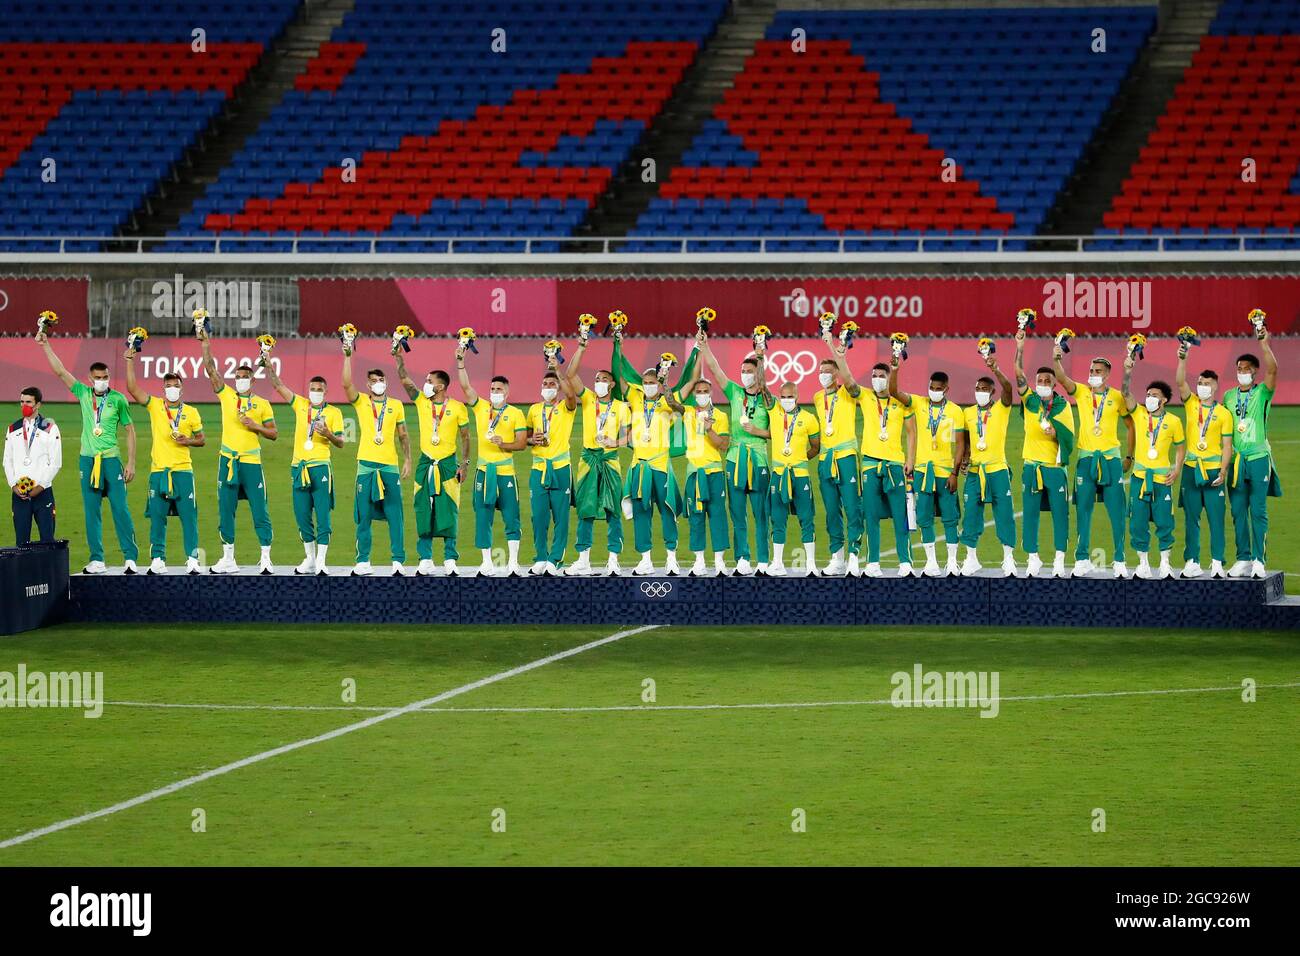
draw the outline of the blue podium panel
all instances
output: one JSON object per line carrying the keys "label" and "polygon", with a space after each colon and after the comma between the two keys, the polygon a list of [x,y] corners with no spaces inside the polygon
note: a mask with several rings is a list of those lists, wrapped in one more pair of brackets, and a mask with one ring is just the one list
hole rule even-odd
{"label": "blue podium panel", "polygon": [[698,625],[715,625],[729,623],[724,605],[724,579],[704,577],[631,577],[617,576],[577,579],[586,586],[592,605],[592,620],[596,623],[610,623]]}

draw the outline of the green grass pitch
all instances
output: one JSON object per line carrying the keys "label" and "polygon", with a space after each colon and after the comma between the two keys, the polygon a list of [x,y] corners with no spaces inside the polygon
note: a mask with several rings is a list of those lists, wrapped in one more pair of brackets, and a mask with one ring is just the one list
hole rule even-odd
{"label": "green grass pitch", "polygon": [[[279,565],[296,565],[304,557],[292,513],[289,471],[294,415],[278,398],[274,404],[282,439],[263,443],[269,503],[274,529],[273,560]],[[81,430],[77,406],[50,402],[43,409],[59,424],[64,440],[64,466],[55,483],[59,536],[69,539],[74,572],[87,562],[82,501],[77,484],[77,459]],[[208,565],[221,555],[216,528],[216,466],[220,435],[219,406],[200,404],[209,445],[194,452],[199,503],[200,541]],[[347,565],[355,560],[352,480],[355,474],[356,448],[350,443],[334,453],[337,494],[330,564]],[[1300,408],[1274,408],[1270,430],[1277,464],[1285,488],[1300,477]],[[146,413],[134,405],[139,437],[138,476],[129,489],[143,565],[148,562],[148,522],[144,515],[151,436]],[[1268,562],[1270,569],[1295,571],[1300,557],[1300,538],[1287,532],[1287,498],[1270,500],[1271,527]],[[479,558],[473,547],[473,519],[469,490],[463,490],[459,542],[462,564],[477,566]],[[237,527],[237,557],[241,564],[256,564],[258,549],[246,507],[240,506]],[[521,500],[522,528],[521,562],[532,563],[534,557],[526,478]],[[1007,443],[1019,513],[1019,453],[1023,432],[1016,414]],[[415,523],[409,481],[404,485],[408,566],[415,564]],[[184,564],[179,524],[174,518],[169,524],[168,563],[176,568]],[[103,505],[106,559],[111,566],[122,562],[107,507]],[[990,527],[981,539],[980,554],[986,566],[1000,564],[1001,550]],[[374,529],[373,563],[382,568],[389,561],[387,531],[381,526]],[[1093,547],[1109,546],[1110,534],[1100,507],[1094,515]],[[828,558],[823,511],[818,495],[818,560],[823,563]],[[602,563],[606,554],[605,529],[597,526],[592,564]],[[1182,567],[1182,512],[1176,511],[1178,528],[1173,557],[1175,567]],[[623,565],[634,565],[630,522],[626,522]],[[0,405],[0,419],[6,426],[19,416],[16,404]],[[685,520],[680,521],[679,559],[689,559]],[[575,460],[581,451],[581,411],[573,431]],[[518,474],[525,475],[531,459],[525,451],[516,454]],[[414,434],[418,428],[413,408],[408,406],[415,455],[419,455]],[[663,547],[657,524],[654,534],[656,559],[662,561]],[[571,520],[567,558],[572,561],[576,520]],[[1043,520],[1040,535],[1050,549],[1050,520]],[[1287,577],[1287,592],[1300,593],[1300,578]],[[496,547],[505,548],[504,534],[499,518],[496,524]],[[790,518],[790,541],[797,541],[797,522]],[[0,542],[12,542],[12,528],[0,532]],[[886,567],[898,563],[891,550],[882,562]],[[345,421],[356,422],[352,408],[344,405]],[[685,458],[674,462],[684,482]],[[1233,559],[1231,517],[1227,560]],[[891,549],[892,533],[885,531],[883,548]],[[1071,515],[1071,562],[1075,531]],[[438,544],[434,557],[440,562],[443,554]],[[1018,548],[1018,560],[1023,564],[1027,556]],[[1208,549],[1208,533],[1203,533],[1203,548]],[[923,562],[918,545],[915,559]],[[1130,567],[1136,561],[1130,549]]]}
{"label": "green grass pitch", "polygon": [[[0,865],[494,864],[1297,865],[1300,796],[1293,784],[1294,728],[1300,724],[1298,646],[1291,634],[973,630],[961,637],[935,630],[661,628],[644,631],[448,699],[434,712],[412,712],[227,773],[103,817],[0,850]],[[109,702],[315,706],[318,710],[158,708],[108,704],[97,720],[70,709],[0,709],[6,773],[0,775],[0,841],[121,802],[228,763],[357,722],[376,710],[343,710],[343,681],[356,681],[356,708],[400,707],[612,634],[616,628],[534,629],[249,626],[214,628],[62,626],[0,643],[0,670],[102,669]],[[891,675],[919,663],[928,671],[997,671],[1001,702],[993,720],[970,708],[902,709],[879,703],[892,693]],[[1256,681],[1257,700],[1242,701],[1244,679]],[[645,681],[654,680],[655,702],[643,704]],[[196,809],[203,812],[205,832],[193,832]]]}

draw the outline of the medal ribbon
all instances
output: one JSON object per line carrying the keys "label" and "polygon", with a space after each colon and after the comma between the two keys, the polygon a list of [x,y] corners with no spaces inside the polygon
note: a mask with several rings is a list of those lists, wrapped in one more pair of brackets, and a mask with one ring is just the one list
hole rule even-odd
{"label": "medal ribbon", "polygon": [[[937,430],[944,417],[943,412],[946,402],[946,398],[945,401],[936,405],[931,402],[928,412],[928,426],[932,436],[932,440],[937,440]],[[936,408],[939,413],[936,415]]]}
{"label": "medal ribbon", "polygon": [[23,434],[26,445],[25,457],[29,462],[31,455],[31,447],[34,441],[35,436],[39,429],[41,418],[40,416],[32,416],[32,429],[29,437],[26,424],[24,421]]}
{"label": "medal ribbon", "polygon": [[798,410],[796,409],[795,413],[786,415],[787,420],[784,435],[784,441],[785,449],[791,448],[791,441],[794,429],[797,422]]}
{"label": "medal ribbon", "polygon": [[1094,420],[1094,429],[1100,428],[1101,422],[1105,407],[1105,400],[1104,396],[1100,397],[1095,393],[1091,393],[1094,406],[1093,410]]}
{"label": "medal ribbon", "polygon": [[977,433],[980,440],[984,439],[987,423],[991,415],[991,411],[979,411],[977,414]]}
{"label": "medal ribbon", "polygon": [[648,403],[643,400],[643,408],[644,430],[648,433],[660,399],[657,396],[653,401]]}
{"label": "medal ribbon", "polygon": [[1044,402],[1040,397],[1040,403],[1039,416],[1042,423],[1050,422],[1052,406],[1054,399]]}
{"label": "medal ribbon", "polygon": [[441,411],[439,411],[439,404],[431,402],[432,431],[435,438],[435,444],[440,434],[440,430],[441,422],[446,412],[447,406],[446,400],[441,404]]}
{"label": "medal ribbon", "polygon": [[838,397],[838,392],[828,396],[824,391],[823,395],[824,417],[828,430],[833,423],[833,419],[835,407]]}
{"label": "medal ribbon", "polygon": [[102,411],[106,402],[106,396],[102,399],[98,399],[94,401],[94,415],[95,425],[100,428],[101,425]]}
{"label": "medal ribbon", "polygon": [[1162,412],[1158,420],[1148,416],[1148,431],[1149,451],[1155,451],[1159,434],[1164,418],[1167,412]]}
{"label": "medal ribbon", "polygon": [[1209,425],[1213,419],[1213,412],[1216,406],[1212,403],[1207,414],[1206,407],[1202,404],[1198,409],[1199,438],[1201,443],[1205,443]]}
{"label": "medal ribbon", "polygon": [[377,437],[382,437],[383,422],[386,415],[388,399],[385,397],[384,401],[381,403],[382,407],[377,410],[373,398],[371,398],[372,415],[374,419],[375,429],[375,433]]}
{"label": "medal ribbon", "polygon": [[878,413],[881,432],[886,432],[888,427],[889,409],[888,401],[882,404],[880,400],[879,396],[875,396],[878,409]]}
{"label": "medal ribbon", "polygon": [[499,422],[505,411],[507,406],[503,403],[500,410],[490,419],[488,430],[489,435],[494,434],[496,426]]}
{"label": "medal ribbon", "polygon": [[543,403],[542,412],[542,430],[543,436],[546,440],[549,445],[549,423],[559,405],[552,406],[548,415],[546,403]]}
{"label": "medal ribbon", "polygon": [[184,407],[184,403],[181,403],[177,409],[177,413],[174,420],[168,412],[168,418],[173,432],[179,432],[181,420],[183,416]]}
{"label": "medal ribbon", "polygon": [[1239,420],[1244,419],[1247,414],[1251,394],[1253,390],[1242,391],[1239,389],[1237,394],[1236,415]]}
{"label": "medal ribbon", "polygon": [[596,425],[596,434],[600,435],[609,416],[612,410],[612,400],[605,402],[598,401],[598,415]]}
{"label": "medal ribbon", "polygon": [[318,412],[314,411],[309,407],[310,415],[307,430],[307,440],[311,440],[311,437],[314,433],[316,423],[322,418],[325,411],[325,406],[323,402]]}

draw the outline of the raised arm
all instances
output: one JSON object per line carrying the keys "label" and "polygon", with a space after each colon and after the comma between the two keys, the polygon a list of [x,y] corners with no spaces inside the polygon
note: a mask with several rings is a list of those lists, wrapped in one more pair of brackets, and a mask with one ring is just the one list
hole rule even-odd
{"label": "raised arm", "polygon": [[1181,399],[1185,403],[1191,396],[1192,392],[1188,385],[1186,377],[1186,366],[1188,354],[1188,346],[1180,343],[1176,371],[1176,386]]}
{"label": "raised arm", "polygon": [[1129,354],[1125,359],[1123,366],[1122,384],[1121,391],[1126,404],[1126,410],[1130,414],[1136,409],[1138,404],[1131,392],[1131,379],[1136,360],[1135,355]]}
{"label": "raised arm", "polygon": [[67,387],[72,388],[76,383],[76,379],[64,366],[53,350],[48,340],[48,336],[43,332],[39,332],[35,338],[41,346],[52,371]]}
{"label": "raised arm", "polygon": [[1022,391],[1027,388],[1028,382],[1024,366],[1024,352],[1026,335],[1025,330],[1021,329],[1015,333],[1016,348],[1013,368],[1017,390]]}
{"label": "raised arm", "polygon": [[277,373],[275,365],[268,354],[264,367],[266,368],[269,380],[275,389],[287,403],[291,403],[296,399],[295,393],[282,382]]}
{"label": "raised arm", "polygon": [[[582,387],[579,375],[581,364],[589,341],[580,339],[573,355],[568,364],[567,372],[561,376],[561,383],[563,387],[565,380],[570,380],[576,384],[575,394],[580,394]],[[567,389],[565,395],[569,394]]]}
{"label": "raised arm", "polygon": [[892,357],[888,381],[889,395],[908,408],[912,408],[912,396],[899,388],[898,382],[901,360],[897,357]]}
{"label": "raised arm", "polygon": [[830,349],[831,357],[835,363],[847,390],[852,398],[857,399],[862,388],[851,371],[847,362],[846,347],[841,344],[837,345],[833,343],[829,333],[824,338]]}
{"label": "raised arm", "polygon": [[479,398],[472,386],[465,365],[465,348],[456,348],[455,358],[459,382],[467,404],[472,407],[477,404]]}
{"label": "raised arm", "polygon": [[215,360],[212,355],[210,345],[210,340],[206,333],[200,333],[199,337],[201,343],[204,367],[213,388],[214,393],[220,394],[226,386],[224,381],[219,373]]}
{"label": "raised arm", "polygon": [[1270,343],[1270,334],[1266,328],[1259,337],[1263,356],[1264,376],[1264,384],[1272,391],[1276,391],[1278,364]]}
{"label": "raised arm", "polygon": [[730,382],[712,350],[706,333],[700,331],[697,335],[697,340],[700,344],[705,359],[714,378],[715,386],[720,391],[724,393]]}
{"label": "raised arm", "polygon": [[343,356],[342,375],[342,383],[346,397],[349,403],[355,403],[359,397],[359,393],[354,386],[352,372],[352,357],[350,351],[345,351]]}
{"label": "raised arm", "polygon": [[1056,377],[1065,390],[1067,395],[1073,395],[1077,389],[1077,385],[1069,376],[1065,371],[1063,365],[1063,360],[1064,352],[1059,345],[1054,347],[1053,354],[1053,364]]}
{"label": "raised arm", "polygon": [[416,400],[421,393],[420,389],[409,375],[405,364],[403,350],[399,347],[395,354],[395,361],[397,374],[400,382],[411,400]]}
{"label": "raised arm", "polygon": [[987,366],[992,372],[999,384],[1000,390],[999,400],[1004,406],[1011,407],[1014,393],[1012,384],[1000,368],[995,356],[990,355],[986,361]]}
{"label": "raised arm", "polygon": [[139,385],[135,374],[134,359],[137,351],[128,348],[124,355],[126,363],[126,376],[127,390],[132,399],[141,405],[147,406],[149,402],[149,395]]}
{"label": "raised arm", "polygon": [[557,376],[567,409],[572,412],[577,406],[577,401],[583,387],[580,383],[566,375],[557,371]]}

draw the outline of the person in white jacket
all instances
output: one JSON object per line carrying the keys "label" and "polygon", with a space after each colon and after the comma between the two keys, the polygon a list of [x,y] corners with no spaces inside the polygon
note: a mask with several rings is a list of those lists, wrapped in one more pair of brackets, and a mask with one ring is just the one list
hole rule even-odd
{"label": "person in white jacket", "polygon": [[56,424],[41,414],[42,394],[39,388],[29,386],[20,392],[21,418],[9,426],[6,436],[3,459],[6,482],[12,489],[12,510],[17,546],[30,544],[32,524],[35,520],[41,542],[53,542],[55,533],[55,503],[52,485],[62,463],[61,435]]}

